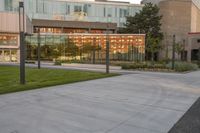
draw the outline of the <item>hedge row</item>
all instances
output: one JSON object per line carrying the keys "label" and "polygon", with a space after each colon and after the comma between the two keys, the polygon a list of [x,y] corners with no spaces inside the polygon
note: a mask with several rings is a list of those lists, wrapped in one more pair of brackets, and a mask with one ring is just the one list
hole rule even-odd
{"label": "hedge row", "polygon": [[[163,70],[161,69],[166,70],[170,70],[172,66],[172,64],[171,63],[167,64],[157,64],[141,63],[133,63],[129,64],[123,64],[121,65],[122,69],[134,69],[138,70],[145,69],[145,70],[147,69],[151,69],[151,70],[153,69],[158,70],[156,69]],[[196,64],[185,62],[175,62],[175,68],[174,70],[178,72],[182,72],[187,71],[197,70],[198,69],[198,65]]]}

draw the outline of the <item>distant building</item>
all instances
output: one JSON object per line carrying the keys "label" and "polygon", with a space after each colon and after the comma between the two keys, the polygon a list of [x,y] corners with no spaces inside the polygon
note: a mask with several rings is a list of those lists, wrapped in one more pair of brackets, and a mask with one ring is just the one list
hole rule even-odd
{"label": "distant building", "polygon": [[[172,36],[176,34],[176,42],[181,44],[184,45],[185,50],[181,55],[183,60],[187,60],[190,61],[194,59],[195,58],[191,58],[191,52],[196,49],[196,45],[194,48],[193,44],[189,45],[188,34],[189,33],[199,32],[200,30],[200,8],[199,1],[197,0],[183,0],[185,1],[177,0],[165,0],[160,2],[159,3],[158,5],[160,9],[160,14],[163,15],[162,21],[162,25],[161,29],[164,34],[164,39],[162,43],[164,47],[164,48],[161,53],[160,58],[162,59],[167,58],[171,58],[172,54]],[[199,43],[199,48],[200,46],[200,41]]]}
{"label": "distant building", "polygon": [[[142,4],[150,3],[157,4],[160,9],[160,13],[163,17],[161,22],[162,24],[161,29],[164,35],[164,40],[162,41],[163,49],[160,53],[159,58],[161,59],[159,60],[166,59],[171,59],[172,57],[172,40],[173,40],[172,36],[176,34],[176,42],[179,43],[184,46],[185,50],[181,54],[181,56],[182,60],[186,60],[190,61],[196,59],[196,58],[192,57],[196,54],[192,54],[192,51],[198,51],[196,42],[194,45],[189,41],[189,38],[193,35],[187,33],[199,33],[200,31],[200,0],[142,0]],[[176,53],[176,58],[179,58],[177,54]],[[200,42],[198,42],[199,44],[199,48],[200,46]]]}
{"label": "distant building", "polygon": [[200,32],[191,32],[189,33],[188,34],[188,51],[191,51],[191,53],[190,53],[188,58],[192,60],[200,60],[200,51],[199,53],[200,49]]}
{"label": "distant building", "polygon": [[[107,32],[113,34],[117,32],[118,28],[123,27],[123,25],[126,21],[126,16],[133,16],[142,9],[143,5],[136,4],[132,4],[128,2],[121,2],[102,0],[91,1],[89,0],[24,0],[25,12],[26,15],[25,30],[28,33],[37,33],[39,29],[42,36],[41,40],[41,44],[44,49],[41,59],[44,55],[44,50],[51,60],[59,55],[59,57],[64,55],[62,52],[57,54],[57,51],[65,49],[65,48],[55,48],[59,44],[67,45],[67,43],[76,44],[89,44],[102,45],[101,50],[105,42],[105,38],[101,36]],[[0,0],[0,61],[15,61],[19,60],[19,41],[18,12],[19,0]],[[144,35],[121,35],[122,37],[117,36],[119,35],[114,35],[110,40],[118,46],[112,46],[112,54],[114,59],[118,58],[115,54],[119,54],[119,58],[123,58],[127,60],[131,59],[131,53],[133,56],[135,50],[138,54],[137,58],[142,58],[140,55],[144,54]],[[35,35],[27,39],[27,43],[35,45],[28,45],[28,55],[32,50],[31,54],[36,55],[37,36]],[[81,34],[87,34],[91,39],[84,39],[85,36],[81,36]],[[72,38],[66,37],[70,34],[77,34],[80,36],[72,36]],[[99,38],[91,38],[92,34],[99,35]],[[67,53],[66,55],[74,56],[74,53]],[[91,57],[91,52],[86,55]],[[81,41],[76,39],[80,37]],[[48,48],[54,48],[52,51]],[[56,55],[52,55],[52,53],[56,53]],[[76,54],[81,52],[76,51]],[[69,42],[73,40],[73,43]]]}

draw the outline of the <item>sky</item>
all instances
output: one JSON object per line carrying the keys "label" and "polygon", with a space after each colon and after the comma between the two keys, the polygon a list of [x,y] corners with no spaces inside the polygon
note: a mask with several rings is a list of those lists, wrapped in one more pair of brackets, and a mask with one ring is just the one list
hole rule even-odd
{"label": "sky", "polygon": [[[136,4],[140,4],[141,0],[110,0],[111,1],[123,1],[130,2]],[[95,1],[93,0],[88,0],[91,1]],[[108,0],[108,1],[109,1],[109,0]]]}
{"label": "sky", "polygon": [[132,3],[140,4],[141,0],[114,0],[117,1],[128,1]]}

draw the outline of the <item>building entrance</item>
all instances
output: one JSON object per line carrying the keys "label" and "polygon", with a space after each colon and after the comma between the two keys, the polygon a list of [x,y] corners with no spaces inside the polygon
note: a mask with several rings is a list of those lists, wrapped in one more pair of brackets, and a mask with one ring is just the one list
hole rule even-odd
{"label": "building entrance", "polygon": [[0,62],[17,62],[18,58],[17,54],[17,50],[5,49],[0,49]]}

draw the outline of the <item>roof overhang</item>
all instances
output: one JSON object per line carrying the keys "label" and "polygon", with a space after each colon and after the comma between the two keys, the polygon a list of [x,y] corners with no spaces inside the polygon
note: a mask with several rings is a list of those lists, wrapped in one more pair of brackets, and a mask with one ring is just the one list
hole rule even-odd
{"label": "roof overhang", "polygon": [[110,23],[94,22],[78,21],[71,21],[55,20],[47,20],[37,19],[33,19],[32,22],[33,26],[40,27],[53,27],[57,28],[55,27],[62,28],[73,28],[90,29],[108,29],[106,28],[113,30],[117,29],[117,24],[115,23]]}

